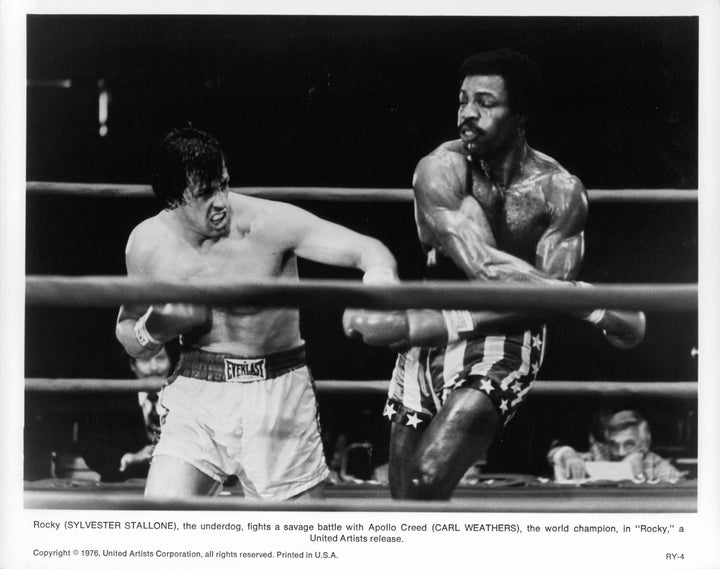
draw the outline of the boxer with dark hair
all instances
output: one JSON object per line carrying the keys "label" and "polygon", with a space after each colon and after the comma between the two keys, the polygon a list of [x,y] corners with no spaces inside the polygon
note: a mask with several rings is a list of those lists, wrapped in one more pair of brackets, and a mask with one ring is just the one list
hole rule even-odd
{"label": "boxer with dark hair", "polygon": [[[427,278],[535,284],[569,287],[584,284],[571,281],[578,276],[584,252],[584,230],[588,208],[586,191],[579,179],[550,157],[530,147],[525,139],[528,111],[537,96],[539,84],[537,69],[528,57],[508,49],[475,55],[463,63],[457,117],[460,138],[443,144],[419,162],[413,178],[416,223],[420,242],[427,255]],[[545,324],[555,314],[453,310],[416,310],[384,313],[348,310],[343,318],[347,335],[361,337],[366,343],[408,350],[398,356],[384,413],[392,422],[389,475],[392,496],[405,499],[449,499],[462,475],[484,453],[529,391],[542,363],[545,341]],[[637,345],[644,336],[645,322],[643,313],[599,309],[575,314],[603,331],[608,342],[625,349]]]}
{"label": "boxer with dark hair", "polygon": [[[116,336],[132,357],[148,357],[161,349],[163,343],[180,336],[181,358],[159,401],[165,410],[160,438],[155,448],[146,486],[147,497],[174,498],[214,493],[228,476],[237,475],[247,497],[280,500],[310,493],[316,496],[328,474],[322,448],[312,378],[306,365],[297,309],[242,306],[209,306],[181,303],[171,303],[148,306],[122,306],[117,321]],[[291,205],[228,192],[229,176],[225,157],[216,139],[191,127],[169,133],[153,157],[153,190],[167,208],[139,224],[131,233],[125,253],[129,276],[192,282],[213,279],[273,279],[298,280],[297,258],[364,270],[366,281],[396,279],[396,262],[387,248],[378,241],[329,222]]]}

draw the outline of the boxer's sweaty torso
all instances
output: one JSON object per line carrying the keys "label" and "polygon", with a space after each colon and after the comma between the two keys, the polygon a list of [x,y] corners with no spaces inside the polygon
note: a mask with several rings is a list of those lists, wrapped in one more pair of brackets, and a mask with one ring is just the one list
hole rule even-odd
{"label": "boxer's sweaty torso", "polygon": [[[551,180],[554,174],[569,174],[555,160],[530,148],[519,173],[507,188],[502,189],[493,184],[477,162],[465,159],[455,161],[455,178],[462,187],[458,189],[458,195],[471,196],[479,203],[486,216],[498,248],[534,265],[538,242],[548,227],[552,212],[549,195],[552,190]],[[418,231],[421,242],[426,250],[439,249],[424,212],[419,211],[417,217]],[[454,141],[439,148],[436,153],[451,152],[461,154],[460,144]],[[442,251],[438,250],[438,257],[442,256]]]}
{"label": "boxer's sweaty torso", "polygon": [[[196,247],[191,245],[176,231],[169,212],[162,212],[151,221],[164,226],[158,243],[154,269],[156,278],[177,279],[190,282],[256,281],[271,278],[298,280],[297,259],[283,244],[276,226],[271,229],[272,219],[260,202],[243,196],[233,196],[233,216],[229,234],[216,240],[208,240]],[[182,342],[209,351],[251,356],[278,352],[297,347],[302,343],[299,328],[299,315],[296,309],[258,307],[242,305],[213,306],[210,326],[183,335]]]}

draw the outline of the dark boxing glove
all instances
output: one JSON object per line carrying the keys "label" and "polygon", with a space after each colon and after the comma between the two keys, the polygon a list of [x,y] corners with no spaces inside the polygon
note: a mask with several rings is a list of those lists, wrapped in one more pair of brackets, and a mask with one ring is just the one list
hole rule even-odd
{"label": "dark boxing glove", "polygon": [[646,321],[645,314],[640,311],[630,311],[606,310],[601,320],[595,325],[603,331],[606,341],[616,347],[623,349],[630,349],[635,347],[640,344],[644,337],[646,330]]}
{"label": "dark boxing glove", "polygon": [[[644,338],[646,327],[645,313],[638,311],[628,311],[616,310],[596,309],[589,313],[579,317],[603,331],[605,338],[611,345],[623,349],[630,349],[639,345]],[[574,284],[581,287],[588,287],[592,285],[577,280]]]}
{"label": "dark boxing glove", "polygon": [[353,309],[347,309],[343,316],[343,328],[348,338],[361,338],[367,345],[380,346],[388,346],[400,342],[408,341],[409,333],[407,315],[405,311],[373,311]]}
{"label": "dark boxing glove", "polygon": [[404,311],[385,312],[347,309],[343,318],[343,327],[347,336],[353,338],[360,337],[367,345],[388,346],[398,351],[413,346],[437,346],[456,341],[473,333],[475,328],[474,320],[470,311],[443,311],[427,309],[416,309]]}
{"label": "dark boxing glove", "polygon": [[136,323],[134,329],[136,341],[144,348],[158,348],[168,341],[192,329],[206,324],[210,315],[208,306],[183,303],[167,303],[162,305],[152,305]]}

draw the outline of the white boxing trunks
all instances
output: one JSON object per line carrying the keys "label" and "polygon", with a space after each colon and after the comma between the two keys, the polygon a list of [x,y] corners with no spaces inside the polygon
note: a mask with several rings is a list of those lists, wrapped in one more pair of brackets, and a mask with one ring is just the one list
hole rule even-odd
{"label": "white boxing trunks", "polygon": [[288,499],[321,483],[329,474],[323,451],[319,428],[318,412],[312,377],[305,363],[304,346],[294,349],[261,357],[245,357],[213,353],[185,347],[174,374],[161,392],[160,403],[164,413],[161,419],[161,434],[152,456],[171,456],[185,461],[222,484],[228,475],[237,475],[246,497],[275,500]]}

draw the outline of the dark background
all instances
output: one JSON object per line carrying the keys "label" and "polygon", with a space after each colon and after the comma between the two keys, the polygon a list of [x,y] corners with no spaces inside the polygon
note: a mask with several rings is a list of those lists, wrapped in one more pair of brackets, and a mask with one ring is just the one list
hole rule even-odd
{"label": "dark background", "polygon": [[[509,46],[533,56],[544,74],[546,94],[528,128],[529,145],[555,157],[590,188],[697,188],[698,18],[287,17],[279,16],[28,16],[27,179],[44,181],[148,183],[148,151],[165,130],[188,121],[218,137],[226,150],[233,186],[264,185],[408,188],[416,161],[440,143],[456,137],[457,68],[465,56],[486,49]],[[697,205],[593,204],[586,229],[587,252],[581,279],[592,282],[697,283]],[[26,269],[28,274],[124,274],[124,242],[135,224],[158,211],[153,200],[27,195]],[[565,319],[552,323],[542,379],[672,381],[696,381],[697,313],[650,313],[645,343],[628,353],[612,348],[588,325]],[[635,407],[648,414],[658,444],[681,457],[696,454],[695,401],[540,398],[528,402],[492,453],[494,467],[536,472],[550,439],[573,432],[575,445],[582,446],[593,415],[601,408]],[[114,336],[115,310],[26,308],[26,377],[125,377],[130,372]],[[389,351],[364,347],[342,337],[339,311],[305,311],[301,314],[310,363],[316,378],[388,379],[395,359]],[[417,242],[410,204],[298,202],[303,208],[383,240],[397,254],[402,279],[420,279],[423,262]],[[326,429],[346,432],[351,440],[371,440],[377,448],[372,463],[385,460],[386,426],[378,420],[383,398],[354,399],[323,396],[319,404]],[[354,272],[301,263],[302,277],[359,278]],[[63,398],[28,395],[28,413],[39,418],[49,406],[61,411]],[[98,95],[102,84],[111,93],[107,136],[99,136]]]}

